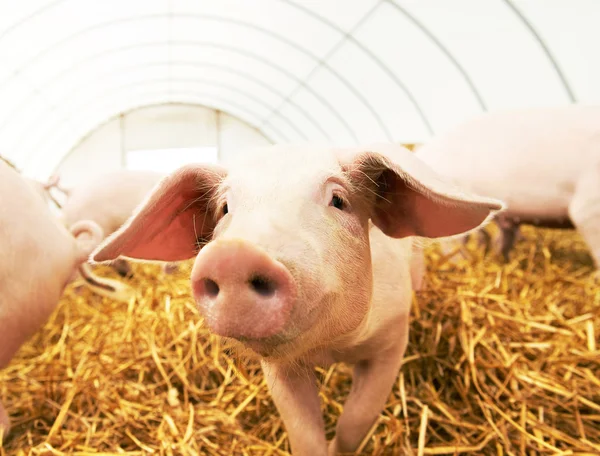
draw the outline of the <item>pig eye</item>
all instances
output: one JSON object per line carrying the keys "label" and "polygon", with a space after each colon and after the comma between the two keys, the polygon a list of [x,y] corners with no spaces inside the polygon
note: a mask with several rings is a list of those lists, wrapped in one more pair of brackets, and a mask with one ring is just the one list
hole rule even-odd
{"label": "pig eye", "polygon": [[335,194],[332,198],[330,205],[340,210],[343,210],[345,206],[344,200],[340,197],[336,195]]}
{"label": "pig eye", "polygon": [[228,206],[229,205],[225,204],[222,209],[223,215],[226,215],[228,212]]}

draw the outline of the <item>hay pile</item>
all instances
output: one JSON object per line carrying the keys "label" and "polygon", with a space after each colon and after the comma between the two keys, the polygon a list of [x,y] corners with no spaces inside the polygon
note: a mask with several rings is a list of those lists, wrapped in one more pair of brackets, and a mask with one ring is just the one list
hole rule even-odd
{"label": "hay pile", "polygon": [[[472,241],[467,248],[472,257],[455,267],[445,262],[436,247],[429,248],[427,287],[414,302],[410,342],[404,365],[387,406],[363,445],[363,454],[478,454],[483,455],[600,454],[600,287],[589,281],[592,262],[578,234],[524,229],[526,240],[518,243],[511,263],[503,266],[493,258],[481,260],[481,252]],[[189,294],[188,265],[175,278],[163,276],[155,266],[137,266],[132,283],[140,288],[138,300],[127,306],[93,295],[85,288],[78,295],[72,285],[49,322],[0,375],[0,396],[14,420],[14,434],[5,442],[0,454],[57,454],[282,455],[289,449],[286,435],[256,362],[245,363],[232,359],[204,329]],[[319,373],[328,438],[350,388],[350,369],[342,365]]]}

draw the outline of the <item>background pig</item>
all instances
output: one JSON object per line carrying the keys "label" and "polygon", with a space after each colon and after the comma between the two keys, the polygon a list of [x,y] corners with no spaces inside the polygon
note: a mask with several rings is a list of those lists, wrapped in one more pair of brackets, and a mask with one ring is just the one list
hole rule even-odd
{"label": "background pig", "polygon": [[60,211],[61,205],[59,201],[54,196],[51,190],[56,189],[61,190],[58,186],[59,179],[58,176],[52,176],[46,183],[23,176],[24,179],[44,201],[49,208],[53,215],[60,217],[61,213]]}
{"label": "background pig", "polygon": [[276,405],[283,418],[294,455],[327,455],[328,450],[314,373],[314,364],[325,365],[339,361],[355,364],[353,387],[338,423],[335,440],[329,444],[329,454],[356,449],[383,408],[399,370],[408,339],[408,322],[413,283],[420,284],[421,262],[412,260],[420,249],[413,250],[413,235],[429,238],[457,235],[478,227],[503,206],[498,201],[465,194],[443,180],[401,146],[381,145],[361,149],[332,151],[277,146],[247,154],[227,168],[204,165],[187,165],[163,180],[132,218],[92,254],[91,261],[107,262],[120,256],[149,260],[176,261],[196,257],[191,276],[193,293],[205,321],[214,333],[238,341],[240,347],[260,355],[267,383]]}
{"label": "background pig", "polygon": [[[45,202],[51,207],[56,207],[60,208],[60,204],[53,196],[50,189],[58,188],[59,177],[53,174],[46,183],[24,176],[22,176],[26,183],[32,187]],[[13,163],[0,155],[0,160],[16,171],[20,172]]]}
{"label": "background pig", "polygon": [[[79,220],[93,220],[99,225],[107,236],[116,231],[132,214],[136,208],[145,198],[157,183],[164,175],[148,171],[120,170],[94,176],[85,182],[72,188],[61,188],[67,197],[62,209],[62,221],[67,227]],[[130,273],[130,268],[126,260],[120,259],[112,265],[123,277]],[[174,270],[175,265],[169,264],[164,266],[166,271]]]}
{"label": "background pig", "polygon": [[[103,238],[102,230],[92,221],[79,221],[73,224],[70,233],[53,217],[43,199],[16,171],[0,160],[0,240],[0,337],[0,368],[5,367],[19,348],[46,320],[56,306],[67,283],[75,277],[78,268],[92,289],[100,293],[126,299],[127,289],[121,284],[89,275],[89,266],[79,267]],[[0,403],[0,427],[4,427],[5,435],[8,428],[8,416]]]}
{"label": "background pig", "polygon": [[504,111],[481,115],[445,134],[440,135],[416,150],[415,154],[432,168],[468,190],[484,195],[501,199],[507,203],[507,210],[496,217],[501,230],[500,249],[506,260],[517,235],[519,225],[524,223],[549,228],[577,228],[589,246],[596,265],[600,267],[600,107],[576,105],[566,107]]}

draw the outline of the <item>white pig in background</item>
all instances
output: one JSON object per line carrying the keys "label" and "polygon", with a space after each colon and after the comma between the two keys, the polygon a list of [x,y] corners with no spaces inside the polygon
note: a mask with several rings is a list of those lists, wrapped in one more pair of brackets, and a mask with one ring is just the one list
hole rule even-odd
{"label": "white pig in background", "polygon": [[[51,192],[51,189],[55,188],[59,189],[58,185],[59,181],[59,177],[55,175],[51,176],[47,182],[42,182],[32,178],[22,175],[22,176],[26,183],[32,187],[36,192],[47,204],[55,215],[59,215],[57,213],[61,206],[59,202],[54,197]],[[20,170],[10,161],[2,156],[0,156],[0,160],[7,164],[11,168],[20,173]]]}
{"label": "white pig in background", "polygon": [[[132,214],[136,208],[164,175],[159,173],[149,171],[119,170],[93,176],[84,182],[69,189],[60,188],[66,195],[66,200],[62,208],[62,222],[68,227],[80,220],[93,220],[99,225],[107,236],[116,231]],[[131,266],[124,260],[120,259],[112,265],[123,277],[129,275]],[[173,270],[175,265],[169,264],[164,267],[165,271]]]}
{"label": "white pig in background", "polygon": [[58,176],[53,176],[45,183],[34,179],[23,176],[26,182],[34,188],[34,189],[42,198],[45,201],[49,204],[53,203],[60,208],[60,204],[56,200],[50,192],[51,189],[57,187],[59,180]]}
{"label": "white pig in background", "polygon": [[481,115],[460,125],[446,134],[439,135],[416,150],[414,154],[433,169],[467,190],[503,200],[508,206],[496,219],[501,230],[500,251],[506,260],[514,243],[520,223],[550,228],[577,228],[588,245],[597,268],[600,267],[600,106],[571,105],[558,108],[543,108],[501,111]]}
{"label": "white pig in background", "polygon": [[[343,452],[355,451],[383,408],[399,372],[407,343],[413,282],[419,284],[422,271],[418,249],[413,251],[414,236],[433,238],[457,235],[478,228],[503,205],[497,200],[466,194],[434,173],[405,148],[390,144],[347,150],[325,150],[279,146],[242,155],[232,166],[188,165],[165,177],[125,225],[112,235],[89,258],[94,262],[107,262],[121,256],[143,260],[176,261],[196,257],[191,276],[193,295],[210,330],[259,355],[270,392],[285,424],[294,455],[318,456]],[[314,365],[326,366],[334,362],[355,363],[354,384],[337,425],[336,439],[327,444],[314,373]]]}
{"label": "white pig in background", "polygon": [[[131,290],[119,282],[95,277],[90,271],[86,262],[89,255],[104,237],[101,228],[93,221],[79,221],[73,224],[70,231],[66,230],[51,213],[45,201],[21,175],[2,161],[0,161],[0,272],[0,368],[5,367],[23,343],[42,326],[57,305],[65,287],[80,272],[91,289],[101,294],[127,301]],[[0,426],[6,435],[10,424],[7,414],[0,402]]]}

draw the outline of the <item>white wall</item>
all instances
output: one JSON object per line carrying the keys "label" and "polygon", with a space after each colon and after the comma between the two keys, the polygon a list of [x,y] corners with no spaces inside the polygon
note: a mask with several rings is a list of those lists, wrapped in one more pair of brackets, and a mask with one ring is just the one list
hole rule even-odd
{"label": "white wall", "polygon": [[253,128],[248,128],[247,124],[234,117],[221,113],[219,117],[220,134],[218,143],[219,145],[219,155],[220,161],[226,161],[230,159],[238,153],[243,152],[244,148],[255,147],[271,144],[268,139]]}
{"label": "white wall", "polygon": [[61,183],[67,186],[73,185],[85,179],[87,175],[101,173],[121,168],[121,136],[120,119],[117,117],[93,132],[88,136],[74,149],[69,154],[56,171],[60,172],[61,178]]}
{"label": "white wall", "polygon": [[[228,114],[200,106],[173,104],[145,107],[123,114],[112,119],[92,132],[72,150],[68,154],[55,171],[61,175],[61,182],[68,187],[75,185],[90,176],[125,167],[127,152],[138,150],[212,147],[217,147],[219,160],[228,159],[244,149],[271,144],[270,140],[253,127]],[[165,159],[168,164],[168,153],[165,153]]]}

